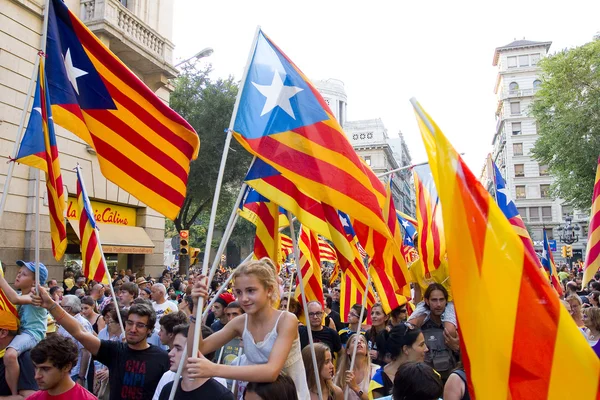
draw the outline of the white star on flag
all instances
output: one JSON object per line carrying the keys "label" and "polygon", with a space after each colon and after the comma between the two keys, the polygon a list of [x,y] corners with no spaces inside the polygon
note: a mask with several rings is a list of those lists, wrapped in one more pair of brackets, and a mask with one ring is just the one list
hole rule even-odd
{"label": "white star on flag", "polygon": [[402,226],[406,228],[409,226],[409,225],[408,221],[405,220],[402,222]]}
{"label": "white star on flag", "polygon": [[251,82],[261,94],[267,98],[260,116],[263,116],[278,106],[295,120],[295,116],[291,106],[290,99],[303,90],[302,88],[293,86],[285,86],[278,72],[275,71],[271,85],[260,85],[254,82]]}
{"label": "white star on flag", "polygon": [[502,189],[498,189],[497,192],[503,194],[505,198],[505,204],[507,207],[511,203],[513,202],[511,198],[507,188],[500,188]]}
{"label": "white star on flag", "polygon": [[79,96],[79,91],[77,82],[77,78],[88,74],[89,73],[76,67],[73,65],[72,58],[70,53],[70,49],[67,49],[66,56],[65,54],[64,60],[65,68],[68,78],[76,92]]}

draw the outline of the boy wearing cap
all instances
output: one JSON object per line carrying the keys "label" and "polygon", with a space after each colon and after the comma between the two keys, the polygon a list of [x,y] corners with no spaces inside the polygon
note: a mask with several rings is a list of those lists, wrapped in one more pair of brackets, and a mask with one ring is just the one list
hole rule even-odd
{"label": "boy wearing cap", "polygon": [[226,325],[228,321],[228,317],[225,312],[225,308],[227,307],[229,303],[235,301],[235,297],[230,293],[224,292],[216,299],[212,307],[213,315],[214,313],[215,321],[211,325],[211,329],[215,332],[219,331]]}
{"label": "boy wearing cap", "polygon": [[[13,338],[6,350],[4,358],[4,364],[6,368],[6,380],[13,396],[18,394],[18,382],[20,370],[18,359],[19,355],[26,351],[31,349],[40,341],[44,338],[47,326],[47,310],[32,306],[32,299],[30,295],[32,289],[35,285],[35,262],[16,261],[20,268],[15,279],[14,287],[22,292],[19,294],[13,290],[3,276],[0,273],[0,287],[10,301],[17,307],[20,321],[21,323],[18,335]],[[39,263],[39,284],[44,285],[48,276],[47,268],[41,263]]]}

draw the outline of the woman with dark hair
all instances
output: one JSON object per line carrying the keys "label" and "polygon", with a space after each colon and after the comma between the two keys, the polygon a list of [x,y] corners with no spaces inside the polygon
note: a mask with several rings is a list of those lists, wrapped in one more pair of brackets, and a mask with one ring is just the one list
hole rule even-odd
{"label": "woman with dark hair", "polygon": [[[319,373],[322,396],[322,400],[342,400],[344,396],[341,388],[335,385],[332,380],[335,373],[335,369],[331,351],[329,347],[322,343],[314,343],[315,356]],[[306,346],[302,351],[302,356],[306,373],[308,386],[310,393],[310,400],[319,400],[317,383],[316,382],[310,346]]]}
{"label": "woman with dark hair", "polygon": [[376,364],[381,366],[385,365],[384,358],[385,349],[379,349],[377,342],[377,337],[385,331],[390,317],[384,311],[381,303],[375,303],[371,308],[371,322],[372,320],[371,328],[366,333],[367,340],[369,345],[371,361]]}
{"label": "woman with dark hair", "polygon": [[600,291],[595,291],[597,290],[593,291],[588,295],[588,299],[590,303],[591,307],[600,307]]}
{"label": "woman with dark hair", "polygon": [[443,384],[438,374],[433,368],[422,362],[407,362],[399,367],[393,383],[393,391],[392,400],[437,400],[441,398],[443,394]]}
{"label": "woman with dark hair", "polygon": [[294,382],[288,375],[280,374],[274,382],[262,382],[258,383],[254,382],[250,382],[246,387],[243,397],[244,400],[299,400]]}
{"label": "woman with dark hair", "polygon": [[424,336],[420,329],[408,323],[403,323],[392,328],[386,341],[385,347],[386,359],[392,360],[388,364],[378,370],[371,381],[369,389],[373,398],[380,398],[392,394],[392,389],[394,385],[394,379],[400,366],[408,362],[423,362],[428,349],[426,345]]}
{"label": "woman with dark hair", "polygon": [[81,299],[81,313],[83,317],[87,319],[90,323],[96,335],[105,327],[104,319],[97,312],[97,306],[95,300],[90,296],[86,296]]}

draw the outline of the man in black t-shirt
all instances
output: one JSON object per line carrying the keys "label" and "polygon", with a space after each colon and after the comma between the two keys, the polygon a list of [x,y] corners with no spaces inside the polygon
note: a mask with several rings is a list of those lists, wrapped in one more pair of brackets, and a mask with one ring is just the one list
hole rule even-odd
{"label": "man in black t-shirt", "polygon": [[44,288],[40,287],[40,296],[32,296],[35,305],[41,306],[47,309],[55,319],[101,363],[109,367],[110,400],[131,399],[151,399],[163,373],[169,369],[169,362],[167,352],[155,346],[148,344],[147,340],[152,334],[156,321],[156,314],[152,307],[146,304],[134,304],[129,308],[127,317],[125,321],[125,333],[126,343],[115,342],[98,339],[95,335],[84,330],[79,322],[67,313],[56,303],[50,298]]}
{"label": "man in black t-shirt", "polygon": [[[233,394],[224,386],[213,378],[198,378],[190,379],[186,367],[183,371],[177,389],[175,397],[178,400],[196,400],[200,399],[221,400],[234,400]],[[193,331],[194,327],[183,329],[178,329],[184,326],[177,326],[175,330],[174,346],[169,353],[171,364],[171,371],[176,372],[181,358],[188,355],[183,353],[188,337],[189,329]],[[159,400],[168,400],[174,383],[171,381],[164,386],[159,396]],[[202,337],[206,338],[213,332],[206,326],[202,326]],[[210,360],[214,359],[214,352],[209,354],[205,357],[200,354],[200,357]],[[192,362],[196,359],[191,358],[186,362]]]}
{"label": "man in black t-shirt", "polygon": [[[34,379],[35,372],[34,367],[30,358],[30,351],[25,351],[18,358],[20,372],[17,386],[18,394],[21,396],[26,397],[39,389]],[[0,353],[4,353],[5,349],[17,334],[17,320],[14,314],[5,310],[0,310]],[[0,396],[11,396],[11,390],[6,381],[5,376],[5,367],[3,358],[0,354]]]}
{"label": "man in black t-shirt", "polygon": [[[314,343],[322,343],[327,345],[330,349],[332,353],[333,358],[337,352],[340,351],[342,346],[339,334],[331,328],[322,325],[323,316],[324,314],[322,305],[317,301],[310,301],[307,305],[309,313],[310,325]],[[306,326],[299,326],[299,335],[302,349],[309,344],[308,329]]]}

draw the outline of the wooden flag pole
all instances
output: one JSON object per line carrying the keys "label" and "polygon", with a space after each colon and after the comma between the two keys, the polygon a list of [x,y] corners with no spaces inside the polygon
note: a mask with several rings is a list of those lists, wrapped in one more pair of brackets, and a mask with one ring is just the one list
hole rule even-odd
{"label": "wooden flag pole", "polygon": [[34,190],[35,212],[35,235],[34,239],[35,245],[34,255],[35,265],[35,277],[36,293],[39,293],[40,280],[39,261],[39,255],[40,251],[39,246],[40,216],[39,194],[40,178],[40,169],[35,168],[35,185]]}
{"label": "wooden flag pole", "polygon": [[[311,354],[312,362],[314,370],[318,392],[319,400],[323,400],[322,391],[320,381],[320,371],[317,363],[312,332],[310,325],[310,321],[307,303],[306,295],[300,263],[300,255],[298,243],[294,230],[292,213],[288,211],[288,218],[290,222],[290,237],[291,235],[294,250],[294,254],[296,262],[296,272],[301,290],[301,295],[306,323],[308,324],[307,329]],[[290,291],[291,293],[291,286]],[[289,300],[288,305],[289,307]]]}
{"label": "wooden flag pole", "polygon": [[[206,244],[202,269],[202,275],[207,275],[208,271],[208,265],[210,257],[210,251],[220,191],[230,143],[236,116],[248,71],[256,48],[260,27],[257,27],[256,33],[249,54],[248,59],[240,85],[238,92],[225,142],[213,200],[206,240]],[[198,302],[198,308],[196,317],[198,322],[194,327],[194,336],[192,354],[197,354],[199,346],[199,336],[201,333],[201,321],[204,299],[200,298]]]}
{"label": "wooden flag pole", "polygon": [[[362,323],[366,306],[368,293],[371,285],[371,274],[369,273],[368,262],[368,257],[366,257],[364,262],[367,273],[368,278],[362,300],[361,311],[359,317],[359,321],[356,335],[357,334],[353,349],[350,367],[349,371],[353,371],[353,369],[355,364],[358,342],[360,339],[360,335]],[[349,386],[347,385],[344,392],[344,399],[348,400],[349,392]]]}

